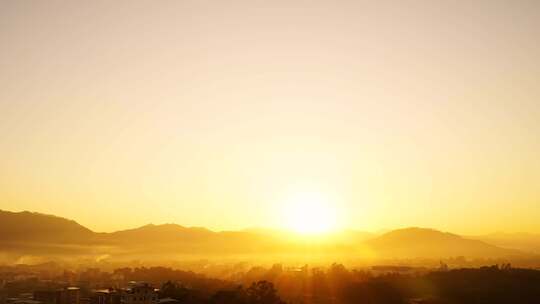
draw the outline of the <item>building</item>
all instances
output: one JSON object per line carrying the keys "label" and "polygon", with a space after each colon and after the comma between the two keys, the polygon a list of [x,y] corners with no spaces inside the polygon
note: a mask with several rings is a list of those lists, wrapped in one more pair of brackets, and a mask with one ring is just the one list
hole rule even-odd
{"label": "building", "polygon": [[94,290],[91,296],[90,297],[90,304],[120,304],[121,302],[121,295],[118,291],[111,288],[109,289]]}
{"label": "building", "polygon": [[128,288],[122,290],[121,295],[121,304],[158,304],[159,300],[158,295],[158,290],[154,288],[149,284],[144,282],[130,282]]}
{"label": "building", "polygon": [[159,304],[180,304],[180,301],[172,298],[164,298],[159,300]]}
{"label": "building", "polygon": [[43,290],[35,291],[33,295],[34,300],[39,301],[44,304],[80,304],[80,289],[77,287],[66,287],[66,288],[51,290]]}
{"label": "building", "polygon": [[60,302],[57,304],[80,304],[80,288],[76,287],[69,287],[62,289],[60,292]]}
{"label": "building", "polygon": [[43,304],[39,301],[38,301],[30,299],[12,298],[9,298],[4,302],[7,304]]}
{"label": "building", "polygon": [[45,304],[56,304],[58,303],[58,299],[57,290],[38,290],[33,293],[33,299],[41,302]]}

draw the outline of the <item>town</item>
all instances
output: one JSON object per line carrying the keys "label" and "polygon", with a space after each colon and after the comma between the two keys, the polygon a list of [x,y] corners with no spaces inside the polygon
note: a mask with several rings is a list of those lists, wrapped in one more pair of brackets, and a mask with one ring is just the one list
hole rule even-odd
{"label": "town", "polygon": [[[524,303],[537,303],[540,293],[537,287],[540,283],[540,271],[533,269],[514,268],[509,264],[492,265],[475,268],[461,268],[449,269],[447,264],[442,263],[437,269],[396,266],[374,266],[367,269],[347,268],[343,265],[334,263],[325,267],[285,267],[278,263],[270,267],[255,266],[227,278],[216,278],[193,272],[164,267],[129,267],[117,268],[111,271],[102,271],[98,268],[85,268],[77,270],[64,270],[51,264],[0,266],[0,304],[285,304],[333,304],[373,303],[384,304],[509,303],[518,298]],[[495,294],[492,286],[501,286]]]}
{"label": "town", "polygon": [[122,275],[117,273],[110,276],[96,269],[89,269],[78,276],[74,273],[67,271],[60,277],[52,279],[45,279],[35,274],[16,274],[2,273],[1,287],[4,293],[0,295],[0,303],[5,304],[121,304],[175,304],[179,301],[168,298],[159,298],[160,290],[149,283],[133,281],[125,282]]}

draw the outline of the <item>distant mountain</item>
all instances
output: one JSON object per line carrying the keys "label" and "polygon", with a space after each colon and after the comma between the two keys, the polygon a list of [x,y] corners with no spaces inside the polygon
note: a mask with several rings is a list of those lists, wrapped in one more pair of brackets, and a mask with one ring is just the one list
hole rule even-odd
{"label": "distant mountain", "polygon": [[59,217],[26,211],[22,212],[12,212],[0,210],[0,243],[25,242],[31,242],[61,244],[71,243],[75,244],[86,243],[94,238],[95,233],[74,221]]}
{"label": "distant mountain", "polygon": [[285,255],[296,255],[300,261],[305,256],[325,255],[330,258],[344,256],[361,258],[363,249],[367,249],[375,256],[381,258],[438,258],[459,256],[493,258],[520,254],[520,251],[501,248],[482,241],[467,239],[457,235],[429,229],[413,228],[394,230],[378,236],[365,232],[350,230],[341,232],[322,240],[291,237],[290,233],[278,230],[262,229],[252,229],[241,231],[231,231],[215,232],[204,228],[192,227],[184,227],[176,224],[148,225],[137,228],[109,233],[96,233],[72,220],[54,216],[28,212],[14,212],[0,211],[0,252],[37,255],[89,256],[104,255],[121,258],[166,257],[172,258],[179,255],[205,255],[222,257],[228,255],[266,255],[272,258]]}
{"label": "distant mountain", "polygon": [[134,242],[139,243],[162,243],[179,242],[196,241],[202,238],[206,238],[210,237],[215,233],[205,228],[192,227],[188,228],[175,224],[166,224],[158,225],[150,224],[138,228],[119,231],[107,234],[104,238],[121,243],[130,243]]}
{"label": "distant mountain", "polygon": [[524,233],[510,233],[498,232],[485,235],[477,236],[470,236],[469,238],[483,241],[497,246],[525,251],[526,252],[540,253],[540,234]]}
{"label": "distant mountain", "polygon": [[156,225],[150,224],[138,228],[126,230],[105,234],[100,239],[107,244],[114,245],[129,251],[136,250],[137,252],[170,254],[168,253],[185,254],[209,254],[242,253],[257,251],[257,248],[263,248],[273,243],[270,238],[263,237],[259,234],[245,231],[233,231],[215,232],[205,228],[195,227],[186,227],[175,224],[168,224]]}
{"label": "distant mountain", "polygon": [[0,210],[0,258],[0,263],[7,259],[7,261],[17,261],[19,257],[28,255],[36,257],[55,256],[79,256],[83,255],[94,254],[98,248],[93,246],[98,241],[100,234],[95,233],[74,221],[59,217],[37,213],[29,212],[9,212]]}
{"label": "distant mountain", "polygon": [[522,253],[516,250],[507,249],[499,247],[477,240],[467,239],[455,234],[447,233],[431,229],[419,228],[409,228],[394,230],[373,239],[366,241],[364,244],[380,257],[395,258],[441,258],[461,256],[476,258],[494,258],[521,255]]}

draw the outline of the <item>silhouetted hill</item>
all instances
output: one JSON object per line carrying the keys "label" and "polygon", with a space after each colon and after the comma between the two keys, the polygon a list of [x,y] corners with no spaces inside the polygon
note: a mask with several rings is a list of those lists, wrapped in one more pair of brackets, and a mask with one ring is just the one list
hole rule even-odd
{"label": "silhouetted hill", "polygon": [[27,242],[50,243],[60,244],[71,243],[86,243],[95,237],[95,233],[74,221],[59,217],[26,211],[22,212],[0,211],[0,242],[4,243],[19,242]]}
{"label": "silhouetted hill", "polygon": [[116,257],[141,257],[146,255],[156,257],[173,257],[177,255],[204,255],[221,256],[229,254],[237,254],[242,255],[251,254],[272,256],[294,254],[300,257],[307,255],[319,254],[335,257],[342,255],[361,257],[366,246],[377,258],[437,258],[458,256],[492,258],[521,254],[516,250],[504,249],[481,241],[468,239],[452,234],[429,229],[413,228],[395,230],[373,238],[373,234],[357,231],[344,231],[324,240],[314,241],[308,238],[293,238],[290,234],[280,230],[256,229],[216,232],[204,228],[192,227],[184,227],[176,224],[148,225],[137,228],[109,233],[96,233],[71,220],[54,216],[28,212],[15,212],[0,211],[0,252],[6,251],[24,254],[93,255],[105,254]]}
{"label": "silhouetted hill", "polygon": [[527,252],[540,253],[540,235],[536,234],[528,233],[510,233],[498,232],[485,235],[477,236],[472,236],[468,238],[473,239],[479,240],[498,246],[506,248],[510,248],[520,250]]}
{"label": "silhouetted hill", "polygon": [[365,244],[378,255],[382,257],[395,258],[440,258],[460,256],[484,258],[491,258],[512,256],[521,254],[520,251],[501,248],[478,240],[473,240],[467,239],[455,234],[447,233],[431,229],[419,228],[409,228],[394,230],[373,239],[366,241]]}
{"label": "silhouetted hill", "polygon": [[115,241],[121,243],[140,242],[149,243],[161,243],[180,242],[197,241],[202,238],[207,238],[212,236],[215,233],[205,228],[192,227],[188,228],[175,224],[166,224],[158,225],[150,224],[138,228],[114,232],[106,235],[106,239]]}
{"label": "silhouetted hill", "polygon": [[195,227],[186,227],[175,224],[168,224],[156,225],[150,224],[138,228],[119,231],[103,235],[101,240],[111,245],[115,245],[125,249],[134,250],[138,252],[151,253],[160,253],[167,254],[171,253],[182,254],[204,254],[252,252],[254,244],[260,246],[264,246],[265,240],[255,233],[236,231],[215,232],[205,228]]}

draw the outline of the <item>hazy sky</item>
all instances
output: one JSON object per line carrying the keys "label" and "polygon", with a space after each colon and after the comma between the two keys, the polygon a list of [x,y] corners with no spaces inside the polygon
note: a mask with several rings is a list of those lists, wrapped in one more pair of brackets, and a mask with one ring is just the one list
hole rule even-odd
{"label": "hazy sky", "polygon": [[0,1],[0,209],[38,211],[72,218],[98,232],[168,222],[222,229],[237,229],[254,226],[280,227],[285,204],[299,193],[309,193],[331,203],[343,227],[372,230],[416,225],[464,233],[482,233],[500,230],[540,232],[540,1],[487,0],[469,1],[233,1]]}

